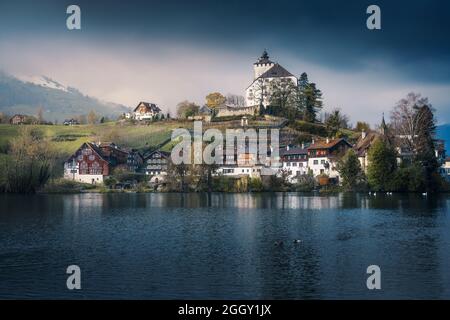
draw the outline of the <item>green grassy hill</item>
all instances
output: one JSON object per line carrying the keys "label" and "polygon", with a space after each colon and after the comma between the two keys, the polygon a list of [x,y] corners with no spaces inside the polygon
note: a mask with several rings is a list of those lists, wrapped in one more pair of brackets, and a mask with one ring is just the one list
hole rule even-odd
{"label": "green grassy hill", "polygon": [[[109,123],[97,125],[82,125],[76,126],[48,125],[36,126],[43,131],[45,136],[49,138],[53,145],[60,154],[70,156],[83,143],[89,141],[93,141],[114,142],[120,145],[141,150],[150,149],[160,144],[170,137],[172,129],[179,127],[178,122],[162,122],[144,126],[138,126],[118,125],[114,123]],[[5,125],[0,125],[0,154],[6,154],[9,142],[18,134],[21,126]]]}

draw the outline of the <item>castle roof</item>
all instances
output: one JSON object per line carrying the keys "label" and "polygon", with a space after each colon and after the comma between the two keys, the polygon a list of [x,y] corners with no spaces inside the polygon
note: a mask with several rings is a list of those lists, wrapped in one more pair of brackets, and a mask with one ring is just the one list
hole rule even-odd
{"label": "castle roof", "polygon": [[277,63],[259,77],[261,78],[270,78],[289,77],[293,77],[294,75],[288,71],[283,67]]}

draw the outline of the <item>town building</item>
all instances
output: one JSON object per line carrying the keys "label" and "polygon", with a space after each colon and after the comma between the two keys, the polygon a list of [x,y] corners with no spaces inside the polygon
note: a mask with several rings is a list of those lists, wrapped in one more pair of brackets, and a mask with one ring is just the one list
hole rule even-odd
{"label": "town building", "polygon": [[124,151],[114,144],[97,144],[86,142],[64,163],[64,178],[75,181],[84,183],[95,184],[103,183],[106,178],[110,175],[113,168],[122,165],[126,166],[128,154]]}
{"label": "town building", "polygon": [[295,182],[299,176],[304,175],[308,173],[308,151],[304,145],[300,147],[292,147],[288,145],[279,152],[282,164],[281,170],[287,173],[288,178],[290,182]]}
{"label": "town building", "polygon": [[311,145],[307,148],[308,160],[308,167],[312,172],[315,177],[322,175],[328,176],[334,183],[339,183],[339,173],[337,170],[337,165],[338,161],[352,146],[346,139],[342,138],[338,139],[327,139],[323,141],[313,141]]}
{"label": "town building", "polygon": [[132,172],[138,172],[141,167],[143,166],[144,160],[144,159],[141,153],[138,151],[134,149],[133,149],[129,151],[127,157],[127,166],[129,171]]}
{"label": "town building", "polygon": [[150,176],[163,175],[167,174],[168,167],[170,159],[170,153],[158,150],[155,150],[144,156],[143,168],[142,169],[143,173]]}
{"label": "town building", "polygon": [[[371,147],[376,140],[380,139],[386,143],[393,145],[393,140],[392,136],[391,136],[384,118],[384,114],[383,114],[381,123],[377,131],[362,131],[361,134],[354,147],[354,149],[358,157],[362,169],[366,174],[369,165],[368,154]],[[400,158],[402,153],[400,151],[397,161],[400,162]]]}
{"label": "town building", "polygon": [[445,159],[441,167],[440,168],[440,172],[441,176],[447,180],[449,183],[450,181],[450,157],[449,157]]}
{"label": "town building", "polygon": [[264,51],[261,57],[254,63],[253,68],[254,69],[253,82],[246,88],[246,106],[251,107],[260,108],[261,106],[266,107],[270,104],[271,88],[270,84],[273,80],[288,81],[297,86],[298,80],[295,76],[280,65],[270,60],[267,51]]}

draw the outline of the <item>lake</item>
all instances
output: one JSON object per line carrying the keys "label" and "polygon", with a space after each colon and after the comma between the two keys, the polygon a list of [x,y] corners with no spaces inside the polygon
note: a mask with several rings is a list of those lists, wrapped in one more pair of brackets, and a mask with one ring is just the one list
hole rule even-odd
{"label": "lake", "polygon": [[[392,195],[341,194],[326,196],[294,193],[228,194],[120,194],[35,195],[0,195],[0,298],[137,299],[390,299],[407,298],[450,299],[450,196]],[[81,269],[81,290],[68,291],[66,267],[77,264]],[[381,269],[382,290],[367,290],[368,265],[378,265]],[[273,245],[282,240],[284,245]]]}

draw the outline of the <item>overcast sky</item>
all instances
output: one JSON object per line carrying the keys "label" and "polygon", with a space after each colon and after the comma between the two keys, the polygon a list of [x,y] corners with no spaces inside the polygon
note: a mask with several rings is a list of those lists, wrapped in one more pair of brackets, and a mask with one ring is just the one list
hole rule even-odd
{"label": "overcast sky", "polygon": [[[382,112],[389,113],[394,103],[411,91],[419,92],[428,97],[437,111],[439,123],[450,122],[450,23],[450,1],[333,1],[315,0],[275,1],[194,1],[157,0],[143,1],[45,1],[1,0],[0,5],[0,68],[15,75],[47,75],[64,84],[76,87],[86,94],[132,107],[142,100],[158,103],[165,109],[173,111],[177,103],[186,99],[202,104],[207,93],[214,91],[242,94],[252,79],[252,65],[266,48],[271,58],[296,75],[306,72],[323,92],[327,111],[337,106],[350,115],[351,121],[363,120],[378,124]],[[66,9],[69,4],[79,4],[82,12],[82,31],[70,31],[66,29]],[[366,9],[371,3],[381,6],[382,30],[371,31],[366,28]]]}

